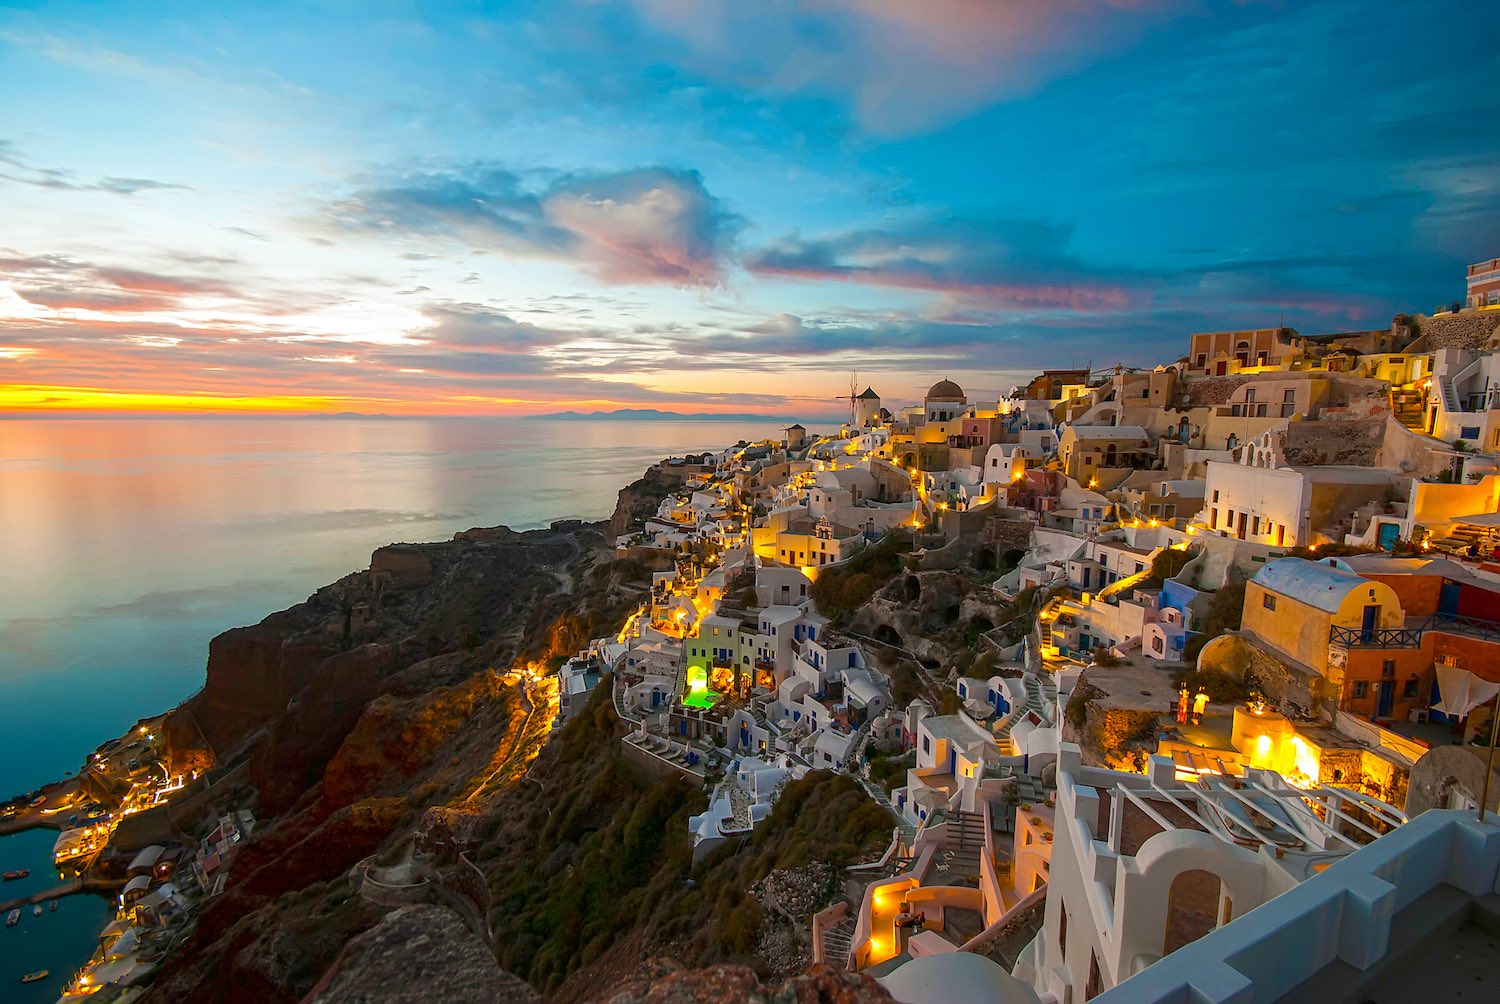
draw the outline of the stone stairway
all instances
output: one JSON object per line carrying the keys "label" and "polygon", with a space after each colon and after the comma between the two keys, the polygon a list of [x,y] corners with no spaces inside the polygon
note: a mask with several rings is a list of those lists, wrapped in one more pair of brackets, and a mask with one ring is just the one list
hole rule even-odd
{"label": "stone stairway", "polygon": [[751,812],[751,801],[749,795],[737,781],[731,780],[728,784],[728,792],[733,820],[734,829],[742,831],[751,829],[753,822]]}
{"label": "stone stairway", "polygon": [[983,816],[979,813],[959,811],[949,817],[947,826],[948,842],[946,862],[951,872],[958,874],[978,874],[984,849],[985,834]]}
{"label": "stone stairway", "polygon": [[1421,392],[1392,390],[1390,394],[1389,404],[1392,415],[1401,425],[1418,434],[1425,434],[1424,421],[1425,417],[1424,396]]}

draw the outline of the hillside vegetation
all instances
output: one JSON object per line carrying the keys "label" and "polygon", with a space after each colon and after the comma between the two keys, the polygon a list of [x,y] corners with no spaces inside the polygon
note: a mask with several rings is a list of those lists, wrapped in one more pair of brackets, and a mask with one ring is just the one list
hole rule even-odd
{"label": "hillside vegetation", "polygon": [[747,890],[771,871],[825,860],[839,867],[878,850],[890,839],[892,819],[845,776],[816,772],[787,786],[771,815],[742,846],[725,846],[692,869],[688,817],[705,809],[705,792],[677,778],[656,778],[624,758],[607,677],[581,712],[565,727],[537,763],[530,780],[497,804],[474,856],[489,880],[498,962],[549,995],[585,997],[581,972],[593,964],[609,964],[606,954],[628,944],[635,959],[648,950],[692,966],[728,960],[762,964],[753,954],[763,922],[761,908]]}

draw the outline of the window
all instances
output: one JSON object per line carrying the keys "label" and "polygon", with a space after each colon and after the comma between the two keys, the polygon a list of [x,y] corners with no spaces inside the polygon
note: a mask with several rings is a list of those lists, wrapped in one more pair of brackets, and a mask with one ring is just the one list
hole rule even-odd
{"label": "window", "polygon": [[1382,664],[1382,678],[1393,678],[1395,674],[1396,662],[1394,659],[1385,659]]}
{"label": "window", "polygon": [[1271,611],[1276,611],[1276,597],[1269,593],[1263,593],[1262,604],[1265,609]]}
{"label": "window", "polygon": [[1460,432],[1460,439],[1477,440],[1480,435],[1480,431],[1479,427],[1461,427]]}
{"label": "window", "polygon": [[924,735],[923,740],[923,749],[924,753],[930,753],[931,749],[930,744],[930,737]]}
{"label": "window", "polygon": [[1256,401],[1256,396],[1254,388],[1247,388],[1245,399],[1246,403],[1252,403]]}
{"label": "window", "polygon": [[1410,698],[1414,698],[1418,696],[1418,680],[1416,676],[1411,676],[1405,683],[1403,690],[1403,697]]}
{"label": "window", "polygon": [[1363,699],[1367,697],[1368,691],[1368,683],[1365,681],[1355,681],[1353,688],[1353,695],[1354,699]]}
{"label": "window", "polygon": [[1214,490],[1212,494],[1212,499],[1210,500],[1214,503],[1218,503],[1220,500],[1220,490]]}

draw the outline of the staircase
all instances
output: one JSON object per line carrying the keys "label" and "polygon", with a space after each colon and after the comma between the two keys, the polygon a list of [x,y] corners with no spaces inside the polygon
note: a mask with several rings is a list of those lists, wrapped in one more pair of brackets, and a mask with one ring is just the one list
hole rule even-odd
{"label": "staircase", "polygon": [[1453,527],[1448,537],[1441,542],[1440,546],[1454,553],[1465,552],[1472,546],[1480,553],[1488,554],[1489,546],[1486,542],[1484,530],[1478,527],[1466,524],[1458,524]]}
{"label": "staircase", "polygon": [[852,939],[856,924],[855,915],[847,915],[835,925],[823,931],[822,944],[824,961],[838,968],[843,968],[847,966],[852,944]]}
{"label": "staircase", "polygon": [[1444,409],[1450,413],[1457,413],[1463,410],[1460,406],[1456,390],[1451,378],[1440,378],[1438,382],[1441,387]]}
{"label": "staircase", "polygon": [[749,831],[753,825],[749,795],[736,780],[731,779],[728,783],[728,792],[733,820],[733,828],[737,831]]}
{"label": "staircase", "polygon": [[981,857],[984,853],[985,828],[982,813],[958,811],[949,817],[947,828],[948,839],[947,850],[947,863],[950,871],[957,874],[979,874]]}
{"label": "staircase", "polygon": [[1392,416],[1402,425],[1415,433],[1425,435],[1425,405],[1423,392],[1391,390],[1389,404]]}

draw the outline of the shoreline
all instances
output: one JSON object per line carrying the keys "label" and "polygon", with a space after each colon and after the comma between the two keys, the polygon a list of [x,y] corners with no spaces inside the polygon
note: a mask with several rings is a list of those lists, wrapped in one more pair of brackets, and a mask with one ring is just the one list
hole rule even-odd
{"label": "shoreline", "polygon": [[[26,805],[17,812],[0,817],[0,839],[40,829],[60,832],[68,828],[68,809],[83,802],[88,793],[82,788],[82,775],[100,756],[109,757],[149,729],[160,729],[167,716],[203,692],[207,678],[173,708],[142,719],[119,735],[100,743],[87,755],[80,774],[49,781],[26,795],[13,796],[11,800],[47,798],[41,806]],[[487,527],[473,526],[414,546],[482,542],[486,532],[517,536],[562,534],[581,529],[599,532],[613,549],[615,537],[610,528],[626,495],[644,477],[640,475],[615,486],[615,509],[591,520],[568,515],[540,523],[523,522],[520,530],[503,523]],[[118,903],[113,893],[125,887],[125,879],[106,877],[97,873],[99,855],[113,848],[113,832],[103,845],[90,856],[89,863],[71,879],[62,879],[55,861],[51,864],[61,882],[16,898],[11,908],[80,895],[96,895],[113,908]],[[644,471],[647,478],[684,454],[661,456]],[[87,970],[90,964],[86,941],[79,944],[81,958],[70,964],[72,971]],[[375,549],[379,550],[406,542],[392,542]],[[310,596],[325,588],[325,584],[316,586]],[[281,611],[275,610],[266,612],[262,620]],[[370,572],[371,562],[358,571]],[[209,775],[205,770],[198,784]],[[158,808],[170,802],[146,807]]]}

